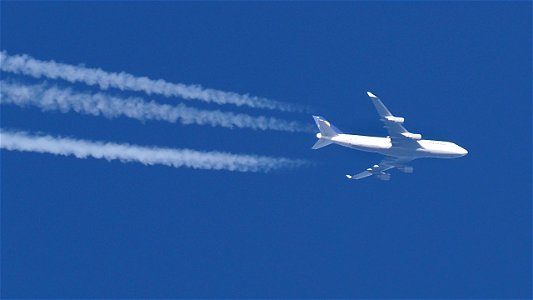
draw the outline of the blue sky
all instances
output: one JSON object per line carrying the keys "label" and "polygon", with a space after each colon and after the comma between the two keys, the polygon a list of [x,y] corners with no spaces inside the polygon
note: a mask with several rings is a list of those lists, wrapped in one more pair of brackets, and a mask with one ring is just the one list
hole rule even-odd
{"label": "blue sky", "polygon": [[[405,127],[430,139],[452,140],[470,151],[468,156],[454,160],[415,160],[415,174],[393,172],[390,183],[376,180],[346,181],[343,174],[358,172],[381,160],[378,155],[332,146],[316,151],[310,149],[316,139],[313,134],[226,128],[135,120],[122,117],[114,119],[1,105],[1,127],[90,140],[306,159],[311,166],[267,173],[248,173],[187,169],[1,150],[1,293],[4,298],[259,297],[430,298],[525,298],[531,296],[532,271],[531,84],[531,2],[483,3],[360,2],[348,3],[177,3],[1,2],[1,6],[1,50],[48,60],[188,84],[268,98],[311,107],[311,113],[321,114],[345,132],[382,136],[386,135],[365,92],[369,90],[378,95],[393,113],[406,118]],[[137,96],[168,104],[184,103],[199,108],[268,116],[313,125],[310,113],[294,113],[201,103],[109,88],[108,93],[122,97]],[[97,87],[51,80],[45,82],[94,93]],[[1,78],[39,84],[46,81],[2,72]]]}

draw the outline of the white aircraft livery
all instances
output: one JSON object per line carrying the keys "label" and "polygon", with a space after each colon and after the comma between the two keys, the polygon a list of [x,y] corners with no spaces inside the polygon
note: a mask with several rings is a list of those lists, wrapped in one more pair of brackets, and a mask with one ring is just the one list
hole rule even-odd
{"label": "white aircraft livery", "polygon": [[329,122],[322,117],[318,116],[313,117],[320,132],[315,135],[319,139],[312,148],[317,149],[324,147],[333,143],[350,148],[362,151],[373,152],[382,154],[386,156],[380,163],[372,166],[364,171],[354,175],[345,175],[349,179],[362,179],[373,175],[381,180],[390,180],[390,173],[384,172],[395,168],[405,173],[413,173],[413,167],[405,164],[417,158],[458,158],[466,155],[468,151],[454,143],[445,141],[427,140],[422,139],[421,134],[412,133],[406,130],[403,125],[404,121],[404,117],[397,117],[392,115],[379,98],[370,92],[367,92],[373,103],[383,123],[389,134],[387,137],[378,137],[344,134]]}

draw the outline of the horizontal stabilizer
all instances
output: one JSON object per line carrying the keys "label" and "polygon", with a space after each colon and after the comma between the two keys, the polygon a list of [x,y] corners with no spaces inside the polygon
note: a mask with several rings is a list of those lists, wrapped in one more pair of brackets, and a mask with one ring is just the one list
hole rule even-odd
{"label": "horizontal stabilizer", "polygon": [[331,144],[332,142],[329,140],[324,139],[320,139],[313,145],[312,149],[319,149],[326,146]]}

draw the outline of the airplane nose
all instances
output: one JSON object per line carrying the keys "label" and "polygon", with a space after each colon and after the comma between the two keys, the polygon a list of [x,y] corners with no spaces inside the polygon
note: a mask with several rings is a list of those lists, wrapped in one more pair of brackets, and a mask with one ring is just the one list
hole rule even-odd
{"label": "airplane nose", "polygon": [[465,148],[460,147],[459,153],[460,155],[464,156],[469,153],[468,152]]}

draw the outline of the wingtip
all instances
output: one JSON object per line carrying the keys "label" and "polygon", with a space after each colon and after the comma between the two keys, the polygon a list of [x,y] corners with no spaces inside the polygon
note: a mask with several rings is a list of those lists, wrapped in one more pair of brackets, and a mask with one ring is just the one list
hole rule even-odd
{"label": "wingtip", "polygon": [[377,96],[375,96],[372,92],[368,91],[367,90],[367,95],[372,98],[377,98]]}
{"label": "wingtip", "polygon": [[345,175],[347,179],[351,179],[354,177],[351,175]]}

